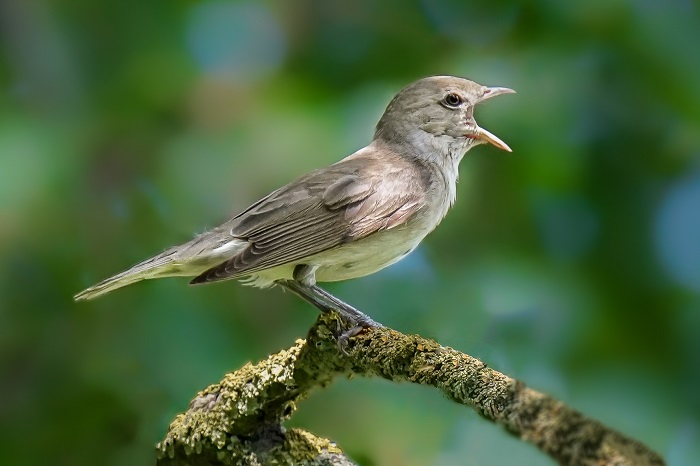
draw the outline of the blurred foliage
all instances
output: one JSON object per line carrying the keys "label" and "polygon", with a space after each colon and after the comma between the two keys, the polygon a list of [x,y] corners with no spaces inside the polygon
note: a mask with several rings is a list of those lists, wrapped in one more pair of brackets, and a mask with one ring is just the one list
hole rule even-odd
{"label": "blurred foliage", "polygon": [[[675,465],[696,465],[700,454],[700,62],[700,11],[692,0],[595,0],[584,2],[483,0],[295,1],[168,1],[4,0],[0,2],[0,336],[0,465],[153,464],[153,444],[162,437],[170,419],[202,388],[244,363],[290,345],[312,322],[316,312],[291,295],[227,283],[190,289],[178,278],[138,284],[86,305],[71,302],[73,292],[213,225],[309,169],[329,164],[367,143],[386,103],[404,84],[430,74],[452,74],[516,89],[519,94],[496,99],[477,111],[478,120],[513,146],[513,156],[482,146],[463,159],[458,203],[442,225],[407,260],[370,277],[328,287],[390,327],[429,336],[469,353],[649,444]],[[374,380],[339,381],[303,404],[293,422],[332,438],[367,465],[551,464],[537,452],[428,389]]]}

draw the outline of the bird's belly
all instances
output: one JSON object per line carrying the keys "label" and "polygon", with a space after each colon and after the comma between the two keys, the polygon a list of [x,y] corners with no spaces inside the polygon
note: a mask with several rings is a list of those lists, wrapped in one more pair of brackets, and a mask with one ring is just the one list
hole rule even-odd
{"label": "bird's belly", "polygon": [[315,277],[317,282],[325,282],[338,281],[361,277],[378,271],[398,261],[414,250],[420,241],[392,243],[390,236],[386,238],[374,238],[370,237],[340,246],[331,250],[324,251],[299,261],[260,271],[245,282],[251,286],[266,287],[281,279],[292,279],[295,267],[301,264],[316,267]]}
{"label": "bird's belly", "polygon": [[374,273],[398,261],[413,251],[429,232],[433,230],[440,218],[419,218],[410,225],[403,225],[394,229],[381,231],[368,236],[290,263],[257,272],[246,282],[250,285],[264,287],[272,285],[275,281],[283,279],[292,279],[294,270],[297,265],[304,264],[315,268],[315,277],[318,282],[340,281],[360,277]]}
{"label": "bird's belly", "polygon": [[345,244],[332,250],[322,252],[306,260],[306,263],[317,265],[316,278],[318,282],[338,281],[360,277],[374,273],[398,261],[414,250],[422,238],[409,238],[391,235],[399,232],[382,232],[357,241]]}

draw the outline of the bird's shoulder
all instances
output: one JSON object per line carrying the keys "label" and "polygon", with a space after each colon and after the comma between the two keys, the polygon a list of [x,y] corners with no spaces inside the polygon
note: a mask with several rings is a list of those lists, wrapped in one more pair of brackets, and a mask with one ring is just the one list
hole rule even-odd
{"label": "bird's shoulder", "polygon": [[309,184],[325,206],[330,209],[344,208],[372,197],[377,204],[384,200],[392,202],[407,198],[423,198],[428,180],[421,165],[386,148],[370,145],[346,158],[327,168],[325,173],[311,174]]}

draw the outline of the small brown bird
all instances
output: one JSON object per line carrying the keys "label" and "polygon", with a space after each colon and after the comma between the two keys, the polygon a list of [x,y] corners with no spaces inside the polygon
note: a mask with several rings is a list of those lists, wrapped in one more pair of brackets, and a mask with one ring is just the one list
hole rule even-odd
{"label": "small brown bird", "polygon": [[173,247],[77,294],[75,300],[88,300],[141,280],[174,276],[193,276],[192,284],[244,278],[245,283],[260,287],[279,285],[296,293],[323,311],[336,310],[359,328],[376,325],[370,318],[317,286],[316,282],[344,280],[371,274],[405,257],[439,224],[455,201],[458,166],[465,153],[474,146],[487,143],[510,152],[510,148],[496,136],[477,125],[473,115],[476,105],[495,96],[515,91],[502,87],[487,87],[466,79],[448,76],[435,76],[419,80],[402,89],[392,100],[378,123],[372,143],[332,165],[313,171],[276,190],[225,223],[181,245]]}

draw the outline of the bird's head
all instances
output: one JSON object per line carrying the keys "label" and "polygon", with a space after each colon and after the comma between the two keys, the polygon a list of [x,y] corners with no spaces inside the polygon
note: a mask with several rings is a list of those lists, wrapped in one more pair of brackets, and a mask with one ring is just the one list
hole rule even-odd
{"label": "bird's head", "polygon": [[376,127],[375,139],[381,139],[389,143],[414,146],[419,151],[443,149],[451,153],[457,151],[459,159],[470,148],[483,143],[489,143],[501,149],[511,152],[510,148],[500,139],[488,131],[478,126],[474,118],[474,109],[476,105],[498,95],[515,92],[510,89],[502,87],[487,87],[463,78],[448,76],[434,76],[419,80],[403,88],[390,102]]}

